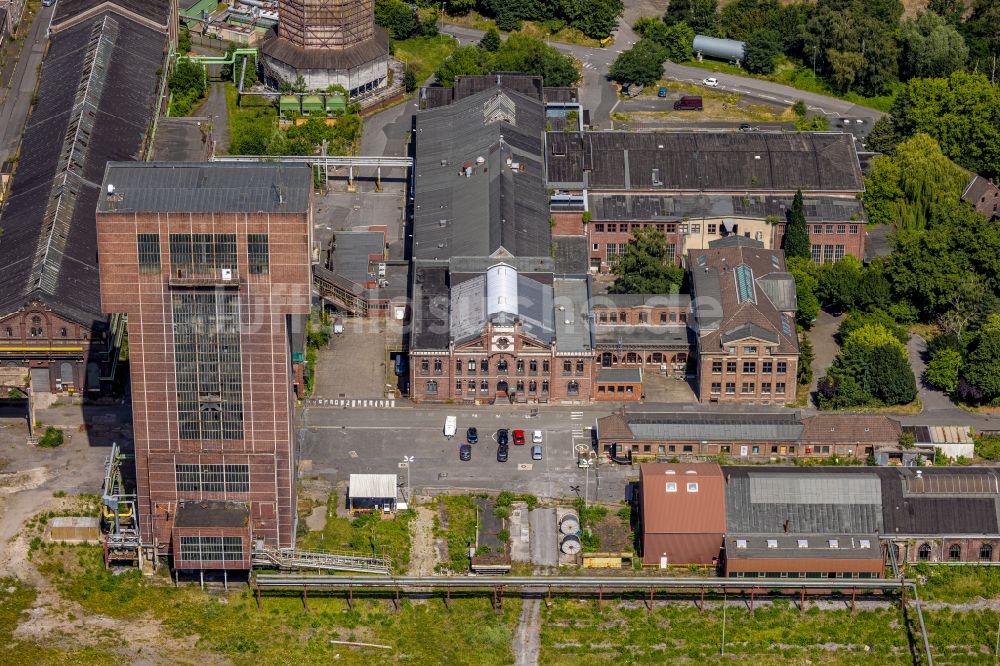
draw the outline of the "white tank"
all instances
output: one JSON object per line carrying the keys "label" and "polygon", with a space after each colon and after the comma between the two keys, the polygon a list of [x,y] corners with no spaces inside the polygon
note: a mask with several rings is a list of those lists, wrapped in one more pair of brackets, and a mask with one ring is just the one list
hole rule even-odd
{"label": "white tank", "polygon": [[561,552],[568,555],[574,555],[578,553],[582,550],[582,546],[579,537],[574,534],[564,536],[560,545]]}
{"label": "white tank", "polygon": [[491,316],[500,312],[518,315],[518,278],[516,269],[506,264],[498,264],[489,268],[486,273],[487,315]]}
{"label": "white tank", "polygon": [[565,535],[575,534],[579,531],[580,527],[579,519],[577,515],[573,513],[570,513],[563,516],[563,517],[560,521],[559,528],[561,533]]}

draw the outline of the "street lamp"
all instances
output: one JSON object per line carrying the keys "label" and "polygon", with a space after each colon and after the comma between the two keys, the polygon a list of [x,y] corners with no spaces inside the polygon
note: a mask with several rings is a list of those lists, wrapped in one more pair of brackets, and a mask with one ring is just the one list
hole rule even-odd
{"label": "street lamp", "polygon": [[[415,456],[404,456],[402,463],[398,466],[406,468],[407,474],[407,480],[406,484],[407,492],[411,491],[410,490],[410,464],[415,461]],[[407,498],[407,502],[409,505],[409,498]]]}

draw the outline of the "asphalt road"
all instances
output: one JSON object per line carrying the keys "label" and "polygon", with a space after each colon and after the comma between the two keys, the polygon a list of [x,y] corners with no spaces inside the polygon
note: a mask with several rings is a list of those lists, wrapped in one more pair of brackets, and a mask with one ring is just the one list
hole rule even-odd
{"label": "asphalt road", "polygon": [[[785,85],[759,79],[709,71],[667,61],[663,64],[665,78],[698,84],[706,77],[713,76],[720,81],[716,90],[735,93],[762,101],[790,105],[801,98],[810,110],[835,118],[842,117],[868,119],[866,126],[884,114],[880,111],[828,96],[799,90]],[[629,48],[637,39],[627,22],[623,21],[619,27],[613,44],[605,48],[595,48],[550,42],[552,46],[575,57],[583,63],[584,85],[580,93],[585,107],[591,110],[592,121],[603,127],[604,123],[610,123],[609,114],[617,100],[613,86],[605,78],[610,64],[622,50]],[[457,38],[461,44],[477,43],[484,32],[461,26],[446,25],[442,31]]]}
{"label": "asphalt road", "polygon": [[39,72],[46,45],[46,31],[55,6],[39,8],[29,32],[22,46],[22,53],[16,67],[8,90],[3,91],[3,104],[0,110],[0,164],[17,153]]}
{"label": "asphalt road", "polygon": [[[302,412],[299,458],[312,461],[312,473],[321,475],[334,482],[346,481],[351,473],[398,473],[400,483],[406,483],[406,470],[398,467],[404,455],[416,458],[409,466],[410,483],[414,494],[430,494],[448,489],[484,489],[529,492],[542,497],[569,497],[586,492],[589,478],[589,499],[609,502],[622,501],[628,477],[637,476],[637,470],[605,463],[590,472],[578,467],[574,446],[590,442],[589,426],[593,426],[597,417],[608,414],[608,407],[555,407],[540,409],[537,417],[530,417],[530,409],[506,405],[480,409],[445,407],[425,407],[366,409],[308,407]],[[499,463],[496,459],[495,431],[500,427],[525,430],[530,443],[522,446],[510,445],[509,462]],[[469,425],[479,430],[479,442],[473,445],[472,461],[459,461],[458,448]],[[543,430],[543,460],[533,461],[530,454],[531,430]],[[458,415],[459,435],[449,440],[442,434],[446,414]]]}

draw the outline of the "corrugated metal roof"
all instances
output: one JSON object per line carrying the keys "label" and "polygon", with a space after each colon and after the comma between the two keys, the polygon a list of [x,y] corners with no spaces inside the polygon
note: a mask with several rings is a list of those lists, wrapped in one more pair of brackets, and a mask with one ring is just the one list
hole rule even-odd
{"label": "corrugated metal roof", "polygon": [[[201,162],[113,162],[108,164],[97,212],[150,213],[168,212],[185,213],[287,213],[308,211],[313,183],[311,168],[304,164]],[[114,194],[110,196],[106,193],[109,185],[114,185]]]}
{"label": "corrugated metal roof", "polygon": [[631,412],[626,415],[630,428],[636,439],[657,441],[715,441],[726,440],[735,441],[797,441],[802,428],[796,412],[770,413],[719,413],[715,412],[683,413]]}
{"label": "corrugated metal roof", "polygon": [[1000,495],[1000,480],[995,473],[967,474],[951,474],[939,472],[932,474],[925,474],[921,471],[921,476],[908,476],[903,479],[906,494],[943,494],[952,495],[981,494]]}
{"label": "corrugated metal roof", "polygon": [[726,492],[728,532],[761,533],[782,533],[786,531],[793,534],[822,533],[883,533],[882,505],[878,478],[874,473],[866,475],[850,474],[821,474],[797,475],[791,471],[786,473],[760,472],[743,468],[727,467],[724,471],[728,478]]}
{"label": "corrugated metal roof", "polygon": [[443,350],[448,348],[450,337],[450,298],[447,280],[448,268],[441,266],[423,266],[418,264],[414,269],[414,276],[411,324],[411,350]]}
{"label": "corrugated metal roof", "polygon": [[337,274],[356,284],[366,284],[370,278],[369,271],[369,255],[385,255],[385,234],[380,231],[342,231],[336,233],[336,243],[331,260],[332,268]]}
{"label": "corrugated metal roof", "polygon": [[397,474],[351,474],[349,480],[349,499],[364,498],[395,498],[397,494]]}

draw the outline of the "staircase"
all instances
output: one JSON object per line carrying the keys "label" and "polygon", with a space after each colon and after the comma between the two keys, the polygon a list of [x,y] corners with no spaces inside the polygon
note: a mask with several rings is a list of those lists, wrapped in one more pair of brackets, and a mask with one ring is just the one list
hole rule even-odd
{"label": "staircase", "polygon": [[388,576],[392,574],[391,561],[388,557],[366,557],[348,553],[299,551],[290,549],[262,548],[253,552],[252,565],[256,567],[273,567],[282,570],[296,570],[307,569],[341,571],[377,574]]}
{"label": "staircase", "polygon": [[899,564],[897,560],[896,549],[896,545],[891,541],[887,541],[885,546],[888,560],[892,569],[894,578],[900,578],[901,574]]}

